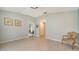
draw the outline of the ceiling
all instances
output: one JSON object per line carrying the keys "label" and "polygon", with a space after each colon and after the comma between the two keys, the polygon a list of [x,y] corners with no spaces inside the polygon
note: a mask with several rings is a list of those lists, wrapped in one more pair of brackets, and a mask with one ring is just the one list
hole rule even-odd
{"label": "ceiling", "polygon": [[33,9],[29,7],[0,7],[0,10],[4,10],[8,11],[17,12],[27,15],[35,17],[38,17],[44,15],[44,12],[51,13],[55,13],[60,12],[71,11],[79,9],[75,7],[38,7],[37,9]]}

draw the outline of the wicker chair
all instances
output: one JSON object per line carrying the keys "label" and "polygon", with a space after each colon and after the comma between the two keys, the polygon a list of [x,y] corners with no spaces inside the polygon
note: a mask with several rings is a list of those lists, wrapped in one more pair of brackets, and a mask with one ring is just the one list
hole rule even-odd
{"label": "wicker chair", "polygon": [[72,45],[72,49],[75,48],[76,41],[77,37],[77,33],[75,32],[70,32],[68,33],[66,34],[68,35],[63,35],[62,44],[66,42],[66,41],[70,43]]}

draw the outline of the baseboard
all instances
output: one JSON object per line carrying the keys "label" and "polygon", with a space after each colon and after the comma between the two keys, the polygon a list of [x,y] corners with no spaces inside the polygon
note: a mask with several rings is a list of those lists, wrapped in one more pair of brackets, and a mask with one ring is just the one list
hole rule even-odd
{"label": "baseboard", "polygon": [[24,39],[29,37],[26,37],[28,36],[24,37],[13,39],[5,41],[0,42],[0,44],[1,44],[13,41],[18,40]]}
{"label": "baseboard", "polygon": [[[46,37],[46,39],[53,40],[61,43],[62,41],[61,40],[53,39],[49,37]],[[76,43],[75,46],[79,47],[78,43],[77,45]]]}
{"label": "baseboard", "polygon": [[61,40],[54,39],[50,37],[46,37],[46,39],[52,40],[56,41],[61,42]]}

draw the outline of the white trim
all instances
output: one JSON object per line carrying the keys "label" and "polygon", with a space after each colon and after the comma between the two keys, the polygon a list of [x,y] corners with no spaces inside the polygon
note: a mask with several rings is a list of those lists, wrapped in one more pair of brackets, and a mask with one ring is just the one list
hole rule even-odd
{"label": "white trim", "polygon": [[23,39],[28,38],[27,36],[25,37],[17,38],[15,39],[7,40],[0,42],[0,44],[1,44],[13,41],[18,40],[19,40]]}
{"label": "white trim", "polygon": [[[50,37],[46,37],[46,39],[53,40],[61,43],[62,41],[61,40],[53,39]],[[78,48],[79,46],[78,44],[75,44]]]}
{"label": "white trim", "polygon": [[46,39],[52,40],[56,41],[61,42],[61,40],[54,39],[50,37],[46,37]]}

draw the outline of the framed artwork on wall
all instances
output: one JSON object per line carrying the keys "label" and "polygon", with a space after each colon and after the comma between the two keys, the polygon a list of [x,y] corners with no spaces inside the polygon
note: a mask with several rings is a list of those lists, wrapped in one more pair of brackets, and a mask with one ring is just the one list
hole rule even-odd
{"label": "framed artwork on wall", "polygon": [[15,26],[21,26],[22,24],[21,20],[17,20],[16,18],[15,22]]}
{"label": "framed artwork on wall", "polygon": [[4,17],[4,24],[7,25],[11,25],[12,27],[13,23],[13,19],[12,19],[8,17]]}

